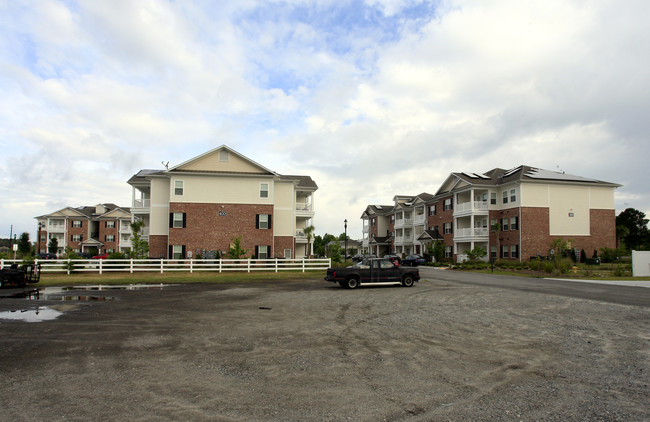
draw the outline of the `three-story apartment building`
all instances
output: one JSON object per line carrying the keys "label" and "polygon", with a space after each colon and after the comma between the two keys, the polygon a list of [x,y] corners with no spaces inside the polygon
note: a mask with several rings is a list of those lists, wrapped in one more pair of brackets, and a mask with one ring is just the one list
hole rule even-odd
{"label": "three-story apartment building", "polygon": [[[467,252],[479,246],[488,251],[488,257],[521,260],[540,255],[547,255],[552,241],[559,238],[572,241],[574,247],[590,251],[604,247],[616,247],[615,223],[614,190],[621,185],[527,166],[520,166],[510,170],[494,169],[483,174],[462,172],[450,174],[434,195],[425,193],[415,196],[394,196],[394,205],[381,207],[382,212],[378,214],[373,206],[367,207],[361,217],[364,221],[363,249],[376,254],[394,253],[401,254],[424,253],[428,244],[435,240],[444,242],[446,257],[462,261],[467,258]],[[386,235],[387,243],[374,243],[365,228],[372,218],[379,220],[376,224],[390,225],[391,220],[395,222]]]}
{"label": "three-story apartment building", "polygon": [[313,245],[308,243],[304,228],[311,226],[314,215],[314,193],[318,187],[309,176],[282,175],[268,169],[224,145],[166,170],[141,170],[127,182],[132,186],[133,196],[132,211],[134,218],[144,222],[143,236],[149,241],[151,257],[188,258],[226,253],[235,238],[241,237],[241,246],[248,251],[248,256],[259,258],[283,257],[288,258],[299,258],[311,255]]}
{"label": "three-story apartment building", "polygon": [[63,254],[68,246],[76,253],[83,253],[96,250],[100,253],[125,252],[131,249],[131,209],[108,203],[93,206],[67,207],[51,213],[36,217],[40,229],[37,234],[40,247],[39,253],[44,253],[48,251],[48,246],[52,238],[56,238],[58,247],[57,254]]}

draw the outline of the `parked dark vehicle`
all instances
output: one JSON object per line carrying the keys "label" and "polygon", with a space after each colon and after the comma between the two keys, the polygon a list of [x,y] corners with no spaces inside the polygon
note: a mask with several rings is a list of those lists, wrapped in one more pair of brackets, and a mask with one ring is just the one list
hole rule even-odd
{"label": "parked dark vehicle", "polygon": [[21,287],[24,287],[28,284],[38,283],[40,279],[40,264],[37,265],[32,263],[33,264],[24,264],[20,266],[17,264],[11,264],[11,267],[0,269],[0,287],[3,287],[13,285]]}
{"label": "parked dark vehicle", "polygon": [[372,254],[359,254],[355,255],[350,259],[354,262],[360,262],[364,260],[370,259],[377,258],[376,255]]}
{"label": "parked dark vehicle", "polygon": [[397,262],[399,265],[401,261],[401,257],[397,255],[391,254],[387,254],[389,255],[384,255],[384,257],[382,258],[388,259],[392,262]]}
{"label": "parked dark vehicle", "polygon": [[401,265],[408,266],[417,266],[422,265],[426,263],[426,259],[421,256],[422,255],[415,254],[411,254],[401,260]]}
{"label": "parked dark vehicle", "polygon": [[42,253],[38,254],[38,259],[44,259],[42,260],[53,259],[57,259],[57,258],[56,254],[52,253]]}
{"label": "parked dark vehicle", "polygon": [[412,287],[416,281],[420,280],[419,269],[412,269],[402,268],[392,262],[388,259],[367,259],[346,268],[328,268],[325,280],[338,283],[341,287],[346,288],[353,289],[363,284],[382,283],[400,283],[404,286],[408,287]]}

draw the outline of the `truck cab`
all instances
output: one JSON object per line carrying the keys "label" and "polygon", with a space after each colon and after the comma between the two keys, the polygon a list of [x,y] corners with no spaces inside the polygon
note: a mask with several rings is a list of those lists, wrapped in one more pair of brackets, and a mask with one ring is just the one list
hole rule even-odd
{"label": "truck cab", "polygon": [[332,282],[337,282],[341,287],[346,288],[353,289],[362,284],[391,283],[400,283],[405,286],[409,287],[413,286],[414,282],[420,280],[419,270],[416,268],[402,268],[397,264],[388,259],[365,259],[347,268],[328,268],[325,280]]}

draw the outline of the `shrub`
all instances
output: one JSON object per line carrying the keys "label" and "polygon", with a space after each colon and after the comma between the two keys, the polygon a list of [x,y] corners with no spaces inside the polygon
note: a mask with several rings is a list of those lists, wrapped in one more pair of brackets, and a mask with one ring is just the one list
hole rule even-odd
{"label": "shrub", "polygon": [[625,270],[624,266],[619,264],[616,267],[614,270],[614,276],[619,277],[621,277],[625,275]]}
{"label": "shrub", "polygon": [[574,265],[573,261],[570,259],[563,259],[561,260],[556,260],[555,265],[558,274],[565,275],[569,273]]}
{"label": "shrub", "polygon": [[555,266],[553,261],[544,261],[542,264],[542,268],[546,273],[551,274],[555,271]]}

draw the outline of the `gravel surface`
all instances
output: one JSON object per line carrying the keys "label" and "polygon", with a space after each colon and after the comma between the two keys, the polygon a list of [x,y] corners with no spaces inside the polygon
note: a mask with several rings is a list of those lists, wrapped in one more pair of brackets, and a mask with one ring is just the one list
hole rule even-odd
{"label": "gravel surface", "polygon": [[650,420],[649,380],[650,362],[650,301],[647,295],[631,305],[604,300],[554,293],[542,280],[539,291],[514,287],[509,278],[491,278],[490,285],[482,285],[483,276],[464,275],[455,282],[456,273],[425,270],[415,287],[364,287],[350,291],[319,279],[287,283],[240,285],[189,285],[134,291],[66,292],[84,299],[69,301],[0,298],[0,312],[48,307],[63,313],[54,320],[33,323],[0,319],[0,421],[116,420],[283,421],[645,421]]}

